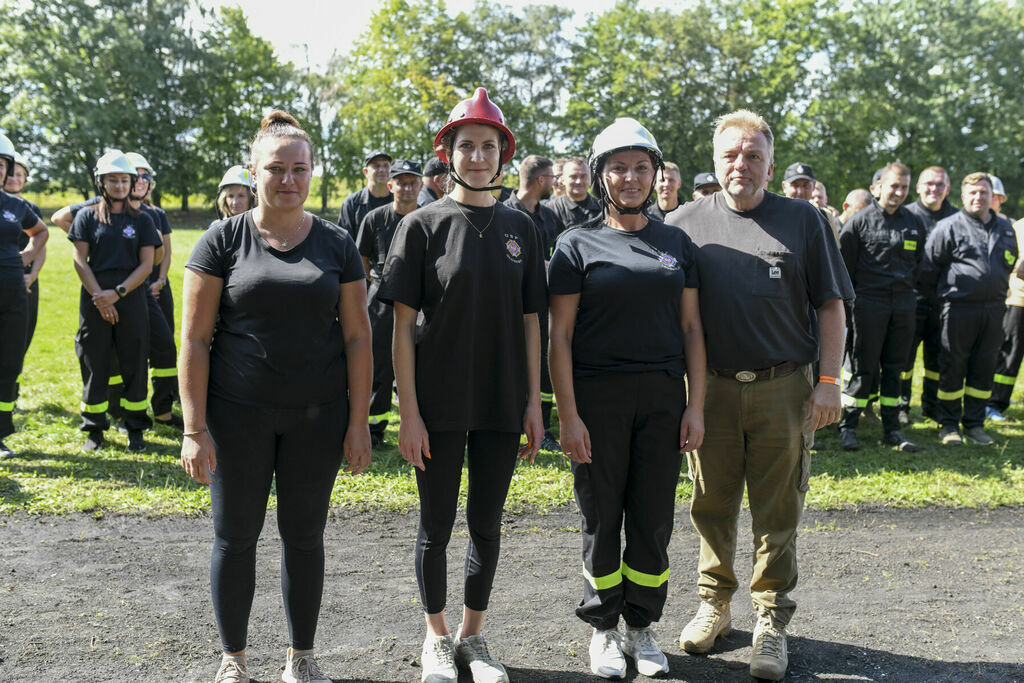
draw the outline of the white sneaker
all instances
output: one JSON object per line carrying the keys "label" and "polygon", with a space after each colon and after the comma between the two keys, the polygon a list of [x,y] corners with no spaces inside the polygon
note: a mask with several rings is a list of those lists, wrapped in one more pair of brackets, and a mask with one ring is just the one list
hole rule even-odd
{"label": "white sneaker", "polygon": [[626,672],[626,663],[623,653],[621,641],[622,636],[617,629],[601,630],[594,629],[589,649],[591,664],[591,670],[595,675],[608,679],[620,679],[624,677]]}
{"label": "white sneaker", "polygon": [[684,628],[680,636],[680,645],[686,652],[702,654],[710,651],[719,635],[726,636],[731,633],[730,603],[708,598],[702,598],[697,614]]}
{"label": "white sneaker", "polygon": [[321,671],[314,657],[313,650],[293,650],[289,653],[281,678],[284,683],[331,683],[331,679]]}
{"label": "white sneaker", "polygon": [[224,655],[219,669],[213,683],[249,683],[250,679],[247,670],[246,656],[242,655],[231,656],[229,655]]}
{"label": "white sneaker", "polygon": [[668,672],[669,668],[667,658],[661,650],[657,643],[652,630],[648,627],[636,630],[626,629],[624,636],[624,641],[622,647],[623,654],[634,659],[638,672],[644,676],[655,677]]}
{"label": "white sneaker", "polygon": [[421,658],[422,672],[421,683],[455,683],[458,678],[458,672],[455,663],[454,645],[450,634],[439,636],[428,634],[424,640]]}
{"label": "white sneaker", "polygon": [[457,665],[470,669],[474,683],[509,683],[509,678],[503,665],[490,654],[485,640],[482,635],[473,635],[462,638],[461,625],[454,638],[455,648],[455,658]]}
{"label": "white sneaker", "polygon": [[750,673],[752,677],[772,680],[782,680],[785,676],[788,664],[787,640],[784,625],[774,620],[769,611],[759,611],[758,618],[753,634],[753,648],[750,663]]}

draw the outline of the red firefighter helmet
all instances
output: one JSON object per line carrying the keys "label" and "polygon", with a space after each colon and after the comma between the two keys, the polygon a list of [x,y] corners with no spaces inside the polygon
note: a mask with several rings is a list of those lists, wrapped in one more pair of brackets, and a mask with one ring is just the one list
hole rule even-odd
{"label": "red firefighter helmet", "polygon": [[447,122],[440,130],[435,137],[434,146],[437,156],[446,164],[450,163],[448,156],[448,151],[443,144],[443,140],[446,134],[457,126],[472,123],[488,125],[496,128],[503,133],[507,141],[507,145],[502,153],[501,166],[513,158],[515,150],[515,139],[512,133],[505,124],[505,119],[499,107],[489,100],[487,92],[484,88],[479,87],[471,98],[461,101],[452,109]]}

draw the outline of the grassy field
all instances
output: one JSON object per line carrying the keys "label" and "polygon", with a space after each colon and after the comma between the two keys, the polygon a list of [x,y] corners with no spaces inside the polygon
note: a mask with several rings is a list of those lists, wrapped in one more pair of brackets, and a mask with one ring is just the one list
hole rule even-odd
{"label": "grassy field", "polygon": [[[152,448],[143,455],[127,453],[125,436],[108,430],[108,447],[88,455],[79,450],[85,435],[77,429],[82,380],[74,351],[79,283],[72,269],[70,244],[58,229],[52,229],[47,262],[41,277],[41,302],[38,328],[23,371],[16,434],[5,440],[19,455],[0,462],[0,512],[65,513],[85,511],[100,516],[108,512],[153,514],[199,514],[209,509],[209,492],[186,476],[179,465],[177,432],[161,427],[146,436]],[[969,446],[953,449],[939,446],[935,424],[923,423],[907,428],[907,436],[924,447],[918,454],[899,453],[881,445],[878,424],[861,426],[862,451],[846,454],[838,448],[838,436],[832,429],[819,433],[808,505],[824,509],[868,504],[913,507],[936,505],[975,507],[1024,504],[1024,422],[989,427],[999,446],[992,448]],[[332,501],[337,505],[398,510],[412,509],[417,503],[414,476],[394,448],[375,452],[372,468],[361,477],[338,476]],[[543,452],[533,466],[523,465],[517,470],[509,497],[510,508],[550,508],[572,501],[571,475],[564,456]],[[191,228],[206,227],[213,215],[195,210],[188,214],[170,213],[175,233],[171,284],[179,302],[183,265],[200,232]],[[676,496],[681,503],[689,499],[692,489],[683,473]],[[1024,419],[1018,391],[1010,415]],[[389,427],[390,442],[397,440],[397,423]],[[920,377],[916,378],[915,395],[919,390]]]}

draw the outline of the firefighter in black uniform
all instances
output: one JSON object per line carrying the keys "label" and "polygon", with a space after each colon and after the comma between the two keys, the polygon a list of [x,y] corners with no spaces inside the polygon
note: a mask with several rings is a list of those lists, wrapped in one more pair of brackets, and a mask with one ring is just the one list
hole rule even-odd
{"label": "firefighter in black uniform", "polygon": [[[992,185],[986,173],[972,173],[964,178],[961,187],[962,210],[938,222],[927,241],[920,277],[921,283],[929,291],[934,290],[940,303],[941,341],[937,411],[941,427],[939,436],[944,445],[961,445],[965,436],[969,441],[982,445],[991,445],[995,441],[983,431],[985,403],[990,398],[998,351],[1002,341],[1002,323],[1009,277],[1018,259],[1018,246],[1012,225],[991,211]],[[961,420],[964,428],[963,438],[958,430]]]}
{"label": "firefighter in black uniform", "polygon": [[380,150],[375,150],[366,155],[362,171],[366,181],[366,187],[348,196],[344,201],[339,215],[338,224],[354,238],[357,234],[363,218],[371,210],[390,204],[393,198],[387,187],[392,156]]}
{"label": "firefighter in black uniform", "polygon": [[[909,409],[911,398],[913,373],[919,346],[923,344],[923,355],[924,377],[921,398],[922,415],[937,421],[936,404],[936,394],[939,379],[938,358],[941,344],[938,302],[924,295],[922,288],[917,286],[916,320],[913,340],[901,376],[900,405],[899,421],[904,424],[910,423]],[[948,174],[941,166],[931,166],[920,173],[916,187],[918,199],[906,208],[922,221],[928,235],[938,221],[958,212],[948,200],[950,185]]]}
{"label": "firefighter in black uniform", "polygon": [[554,211],[559,221],[559,234],[570,227],[588,222],[604,215],[599,201],[587,192],[591,184],[591,174],[586,160],[580,157],[574,157],[567,160],[563,166],[561,180],[566,193],[548,201],[546,205]]}
{"label": "firefighter in black uniform", "polygon": [[393,312],[392,307],[378,300],[376,295],[379,289],[385,261],[398,224],[404,216],[418,208],[417,200],[422,187],[422,175],[419,165],[409,160],[398,160],[391,164],[388,188],[394,198],[392,204],[374,209],[364,217],[359,229],[356,241],[369,282],[367,294],[369,318],[372,332],[373,378],[369,412],[369,428],[373,447],[384,445],[384,437],[391,409],[394,378],[392,359]]}
{"label": "firefighter in black uniform", "polygon": [[[589,157],[595,192],[606,210],[603,218],[565,232],[559,239],[548,270],[551,304],[551,372],[560,408],[562,447],[572,462],[575,495],[582,514],[584,592],[575,614],[594,628],[589,651],[592,673],[605,678],[622,678],[627,670],[624,656],[633,658],[640,673],[652,677],[670,669],[649,627],[660,618],[668,590],[669,562],[667,549],[673,525],[675,494],[683,453],[699,448],[704,434],[703,412],[706,359],[699,309],[696,252],[687,233],[644,214],[663,155],[650,132],[633,118],[619,118],[596,137]],[[688,374],[690,393],[688,402],[683,377]],[[617,630],[620,618],[626,622],[625,634]],[[624,525],[625,547],[620,544]]]}
{"label": "firefighter in black uniform", "polygon": [[124,383],[124,395],[120,401],[129,438],[128,450],[135,452],[144,451],[143,430],[151,425],[146,409],[147,385],[146,361],[149,342],[149,323],[144,289],[140,289],[152,269],[154,249],[162,242],[149,214],[132,208],[129,197],[137,177],[137,170],[123,153],[115,152],[100,157],[94,175],[101,198],[96,204],[77,213],[67,236],[74,244],[75,268],[83,285],[80,300],[80,324],[75,344],[84,381],[82,430],[89,434],[83,449],[90,452],[104,445],[103,431],[107,428],[107,393],[112,354],[116,351]]}
{"label": "firefighter in black uniform", "polygon": [[[12,417],[17,389],[17,381],[21,371],[25,350],[28,299],[24,269],[40,252],[48,237],[47,227],[24,199],[0,191],[0,459],[15,455],[1,440],[15,432]],[[14,169],[15,153],[13,143],[0,133],[0,178],[5,184]],[[29,235],[29,243],[26,248],[21,247],[21,234]]]}
{"label": "firefighter in black uniform", "polygon": [[922,257],[926,235],[920,220],[901,205],[906,197],[910,180],[909,168],[897,162],[886,167],[879,182],[880,199],[852,217],[843,227],[840,237],[840,250],[854,286],[856,297],[852,309],[852,339],[847,361],[848,382],[843,391],[843,415],[840,421],[841,443],[844,450],[858,450],[856,430],[861,412],[866,406],[876,383],[880,386],[881,416],[885,443],[904,451],[916,451],[918,447],[903,436],[898,420],[900,375],[913,336],[915,304],[914,285]]}
{"label": "firefighter in black uniform", "polygon": [[417,202],[421,207],[438,200],[445,195],[446,178],[448,171],[447,164],[435,157],[431,157],[423,167],[423,186],[419,194]]}
{"label": "firefighter in black uniform", "polygon": [[[531,217],[539,231],[540,238],[545,246],[545,263],[549,259],[558,231],[558,220],[553,211],[542,203],[549,198],[553,188],[554,177],[552,160],[535,155],[530,155],[521,162],[519,169],[519,190],[504,202],[507,206],[522,211]],[[551,416],[553,408],[554,396],[548,368],[548,316],[546,310],[537,312],[540,327],[541,361],[541,404],[544,435],[541,441],[541,450],[558,452],[562,449],[551,429]]]}

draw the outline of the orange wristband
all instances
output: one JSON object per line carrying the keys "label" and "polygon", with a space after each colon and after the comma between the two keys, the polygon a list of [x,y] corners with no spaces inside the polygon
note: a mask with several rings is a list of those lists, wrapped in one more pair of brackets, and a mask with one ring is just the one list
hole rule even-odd
{"label": "orange wristband", "polygon": [[821,383],[828,383],[833,384],[838,386],[842,385],[839,379],[835,377],[825,376],[820,376],[818,381]]}

